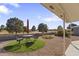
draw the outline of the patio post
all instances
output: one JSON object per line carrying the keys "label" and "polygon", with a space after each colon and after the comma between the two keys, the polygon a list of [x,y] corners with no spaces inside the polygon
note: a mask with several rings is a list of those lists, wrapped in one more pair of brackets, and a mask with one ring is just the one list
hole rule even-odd
{"label": "patio post", "polygon": [[64,18],[63,16],[64,19],[63,22],[63,55],[65,55],[65,19],[66,21],[65,13],[63,13]]}
{"label": "patio post", "polygon": [[[70,45],[72,42],[72,38],[71,40],[72,32],[72,25],[70,25]],[[72,22],[69,23],[72,24]]]}
{"label": "patio post", "polygon": [[65,57],[65,49],[66,51],[65,46],[65,26],[66,16],[66,12],[62,6],[63,5],[59,4],[61,8],[63,11],[62,12],[62,16],[60,17],[63,17],[63,54]]}

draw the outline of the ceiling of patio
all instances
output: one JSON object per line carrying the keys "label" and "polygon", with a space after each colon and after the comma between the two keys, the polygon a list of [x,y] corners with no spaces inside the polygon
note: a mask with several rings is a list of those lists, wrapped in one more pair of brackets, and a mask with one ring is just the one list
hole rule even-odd
{"label": "ceiling of patio", "polygon": [[66,22],[68,22],[79,21],[79,4],[77,3],[42,3],[42,5],[52,12],[56,14],[56,15],[64,20],[64,14],[65,16]]}

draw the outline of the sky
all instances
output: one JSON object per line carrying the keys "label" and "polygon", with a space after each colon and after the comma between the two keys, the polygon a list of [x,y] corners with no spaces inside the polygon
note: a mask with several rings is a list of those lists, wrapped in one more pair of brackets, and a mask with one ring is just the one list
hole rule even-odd
{"label": "sky", "polygon": [[[63,26],[63,22],[62,19],[61,19],[55,15],[55,14],[51,12],[40,4],[38,3],[4,3],[6,4],[1,3],[0,6],[0,25],[6,25],[7,19],[14,17],[17,17],[23,21],[25,26],[26,26],[27,22],[27,19],[29,19],[30,27],[31,28],[34,24],[37,28],[40,23],[44,23],[47,24],[49,29],[56,29],[59,25]],[[69,23],[66,23],[66,27],[67,27]],[[79,24],[79,22],[74,22],[77,24]]]}

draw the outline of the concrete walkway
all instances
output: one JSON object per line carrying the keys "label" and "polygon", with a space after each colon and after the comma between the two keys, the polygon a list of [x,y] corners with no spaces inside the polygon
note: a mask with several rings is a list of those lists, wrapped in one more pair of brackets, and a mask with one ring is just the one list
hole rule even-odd
{"label": "concrete walkway", "polygon": [[72,42],[67,49],[65,53],[66,56],[79,56],[79,41],[72,41]]}

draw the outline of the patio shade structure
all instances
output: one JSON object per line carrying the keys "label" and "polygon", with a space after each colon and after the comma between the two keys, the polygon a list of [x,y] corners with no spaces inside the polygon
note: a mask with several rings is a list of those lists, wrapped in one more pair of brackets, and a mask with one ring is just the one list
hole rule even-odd
{"label": "patio shade structure", "polygon": [[65,14],[65,18],[66,20],[64,21],[68,22],[79,21],[79,4],[77,3],[43,3],[42,5],[52,12],[54,13],[59,17],[64,20],[64,15],[62,14]]}
{"label": "patio shade structure", "polygon": [[65,53],[65,22],[70,22],[79,21],[79,4],[77,3],[42,3],[43,6],[47,8],[47,9],[53,13],[54,13],[60,18],[63,20],[63,29],[64,27],[63,32],[63,36],[64,50],[64,55]]}

